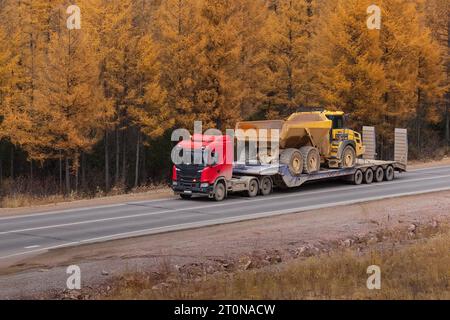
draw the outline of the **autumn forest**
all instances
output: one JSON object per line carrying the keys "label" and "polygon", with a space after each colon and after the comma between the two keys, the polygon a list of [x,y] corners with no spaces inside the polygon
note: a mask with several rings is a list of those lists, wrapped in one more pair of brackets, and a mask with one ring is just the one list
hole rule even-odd
{"label": "autumn forest", "polygon": [[[349,114],[349,125],[358,130],[364,125],[376,126],[377,130],[378,153],[380,157],[391,157],[394,128],[408,128],[411,158],[443,157],[449,151],[450,137],[449,51],[450,2],[446,0],[79,0],[0,0],[0,197],[21,193],[39,197],[55,194],[91,196],[125,191],[166,182],[170,171],[171,131],[176,128],[192,129],[195,121],[202,121],[205,128],[232,129],[237,120],[281,119],[296,111],[320,108],[344,111]],[[372,30],[367,27],[368,7],[373,4],[381,7],[381,28]],[[68,6],[76,4],[80,9],[81,28],[67,28]]]}

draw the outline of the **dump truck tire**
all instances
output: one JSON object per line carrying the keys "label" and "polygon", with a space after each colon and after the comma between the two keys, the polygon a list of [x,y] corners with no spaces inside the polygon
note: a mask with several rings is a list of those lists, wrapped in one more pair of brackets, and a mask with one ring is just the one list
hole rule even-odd
{"label": "dump truck tire", "polygon": [[280,163],[288,166],[289,172],[294,176],[298,176],[302,174],[303,170],[303,158],[301,152],[297,149],[291,148],[289,149],[283,150],[280,156]]}
{"label": "dump truck tire", "polygon": [[180,194],[180,197],[185,200],[188,200],[192,198],[192,195],[182,194]]}
{"label": "dump truck tire", "polygon": [[309,174],[318,172],[320,169],[320,154],[318,149],[313,147],[306,146],[301,148],[300,151],[302,155],[304,161],[303,164],[303,171],[305,174]]}
{"label": "dump truck tire", "polygon": [[355,166],[356,162],[356,152],[354,148],[351,146],[349,145],[344,148],[344,149],[341,156],[341,167],[344,168],[351,168]]}

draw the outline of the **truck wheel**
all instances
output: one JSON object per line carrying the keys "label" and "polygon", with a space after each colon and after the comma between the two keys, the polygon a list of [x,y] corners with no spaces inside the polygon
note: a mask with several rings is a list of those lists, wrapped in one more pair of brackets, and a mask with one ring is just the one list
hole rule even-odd
{"label": "truck wheel", "polygon": [[266,196],[271,194],[273,189],[273,184],[272,179],[268,177],[264,177],[261,182],[261,186],[260,191],[261,191],[261,195]]}
{"label": "truck wheel", "polygon": [[384,177],[386,181],[390,181],[394,180],[395,174],[394,168],[392,166],[388,166],[385,170],[385,174]]}
{"label": "truck wheel", "polygon": [[225,185],[221,182],[220,182],[216,184],[214,191],[214,200],[218,202],[222,201],[224,200],[226,196],[226,192]]}
{"label": "truck wheel", "polygon": [[354,175],[352,180],[353,184],[357,185],[361,185],[363,181],[364,177],[363,172],[361,170],[357,170]]}
{"label": "truck wheel", "polygon": [[384,178],[384,171],[382,167],[378,167],[375,172],[374,178],[377,183],[383,182]]}
{"label": "truck wheel", "polygon": [[303,171],[305,174],[309,174],[318,172],[320,169],[320,154],[318,149],[313,147],[307,146],[305,147],[300,148],[300,149],[304,162],[303,163]]}
{"label": "truck wheel", "polygon": [[298,149],[295,149],[291,148],[289,149],[283,150],[280,156],[280,163],[288,166],[289,170],[290,173],[295,176],[300,176],[303,171],[303,159],[302,155]]}
{"label": "truck wheel", "polygon": [[192,195],[184,194],[180,194],[180,197],[185,200],[188,200],[192,198]]}
{"label": "truck wheel", "polygon": [[354,148],[351,146],[349,145],[344,148],[344,149],[341,156],[341,167],[344,168],[351,168],[355,166],[356,162],[356,152]]}
{"label": "truck wheel", "polygon": [[249,183],[248,192],[247,190],[248,197],[256,197],[258,195],[259,189],[259,184],[257,180],[256,179],[252,179]]}
{"label": "truck wheel", "polygon": [[367,184],[372,184],[374,179],[374,174],[373,170],[369,168],[369,170],[368,168],[364,174],[364,183]]}

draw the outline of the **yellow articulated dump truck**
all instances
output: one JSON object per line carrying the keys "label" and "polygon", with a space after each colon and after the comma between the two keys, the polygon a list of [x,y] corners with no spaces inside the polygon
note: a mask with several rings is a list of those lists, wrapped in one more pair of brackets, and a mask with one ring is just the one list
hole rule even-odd
{"label": "yellow articulated dump truck", "polygon": [[319,172],[321,167],[334,168],[351,168],[355,166],[358,158],[362,157],[365,152],[361,134],[352,130],[345,128],[345,116],[343,112],[337,111],[321,111],[319,112],[301,112],[292,114],[286,121],[278,120],[243,122],[237,123],[237,128],[245,132],[251,130],[259,135],[260,130],[269,130],[274,129],[279,130],[280,136],[279,146],[280,150],[279,160],[281,164],[286,165],[292,175],[297,176],[303,174],[309,174]]}

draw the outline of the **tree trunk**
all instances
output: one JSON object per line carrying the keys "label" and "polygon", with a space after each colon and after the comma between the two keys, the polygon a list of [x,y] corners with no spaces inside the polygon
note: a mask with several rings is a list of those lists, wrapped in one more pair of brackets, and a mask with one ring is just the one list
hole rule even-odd
{"label": "tree trunk", "polygon": [[117,127],[115,129],[116,151],[115,158],[115,184],[118,184],[119,180],[119,176],[120,172],[119,173],[120,163],[120,144],[119,131]]}
{"label": "tree trunk", "polygon": [[82,152],[81,155],[81,183],[82,191],[84,191],[87,189],[86,182],[86,156],[84,152]]}
{"label": "tree trunk", "polygon": [[69,161],[68,157],[65,157],[65,192],[66,196],[70,194],[70,176],[69,165]]}
{"label": "tree trunk", "polygon": [[3,183],[3,162],[4,161],[0,160],[0,190],[1,188],[1,187]]}
{"label": "tree trunk", "polygon": [[104,147],[105,159],[105,190],[107,193],[110,189],[109,169],[109,159],[108,140],[108,133],[105,129]]}
{"label": "tree trunk", "polygon": [[126,131],[125,129],[123,132],[123,148],[122,169],[122,182],[124,186],[126,185],[127,181],[127,151],[126,147],[127,143],[126,138],[127,140]]}
{"label": "tree trunk", "polygon": [[10,178],[13,179],[14,179],[14,156],[15,150],[14,146],[11,147],[10,162]]}
{"label": "tree trunk", "polygon": [[139,128],[137,134],[136,152],[136,156],[135,173],[135,178],[134,187],[137,188],[139,184],[139,170],[140,156],[140,152],[141,134]]}
{"label": "tree trunk", "polygon": [[63,184],[62,179],[63,181],[62,174],[63,176],[62,170],[63,172],[62,165],[62,155],[60,150],[59,155],[59,187],[61,195],[63,192]]}

